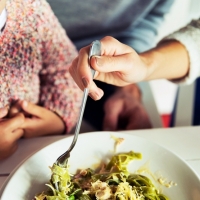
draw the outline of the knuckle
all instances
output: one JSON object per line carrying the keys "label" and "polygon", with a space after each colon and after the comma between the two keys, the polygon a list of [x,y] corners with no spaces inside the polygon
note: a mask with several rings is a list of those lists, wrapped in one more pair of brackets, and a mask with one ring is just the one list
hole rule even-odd
{"label": "knuckle", "polygon": [[77,65],[76,64],[78,61],[78,57],[76,57],[72,62],[72,64],[70,68],[71,69],[75,68],[73,67]]}
{"label": "knuckle", "polygon": [[110,36],[106,36],[101,40],[107,42],[109,41],[110,42],[118,41],[116,39]]}
{"label": "knuckle", "polygon": [[69,72],[72,77],[74,77],[74,69],[73,62],[72,64],[69,68]]}
{"label": "knuckle", "polygon": [[81,48],[79,51],[79,55],[81,55],[85,54],[85,47]]}
{"label": "knuckle", "polygon": [[110,63],[108,64],[114,66],[112,67],[116,66],[117,63],[116,63],[114,58],[112,56],[108,56],[107,58],[107,62]]}

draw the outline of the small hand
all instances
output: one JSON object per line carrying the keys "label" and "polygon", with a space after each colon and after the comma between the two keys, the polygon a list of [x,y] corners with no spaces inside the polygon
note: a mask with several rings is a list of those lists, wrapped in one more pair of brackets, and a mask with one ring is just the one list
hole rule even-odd
{"label": "small hand", "polygon": [[16,114],[14,117],[9,118],[5,118],[8,112],[7,108],[1,108],[0,111],[0,139],[0,160],[5,158],[9,156],[13,153],[14,153],[17,148],[17,143],[18,139],[22,137],[24,132],[22,128],[21,127],[24,122],[24,115],[21,113]]}
{"label": "small hand", "polygon": [[23,110],[21,106],[23,101],[22,100],[18,100],[14,102],[13,102],[10,107],[8,115],[8,117],[12,117],[16,115],[18,113],[23,113],[25,117],[30,117],[30,115]]}
{"label": "small hand", "polygon": [[47,109],[43,107],[39,106],[36,105],[26,101],[18,101],[10,110],[10,115],[14,115],[18,112],[22,112],[26,116],[25,121],[22,127],[24,130],[24,137],[27,138],[45,135],[60,134],[64,131],[65,126],[63,121],[62,120],[58,115]]}
{"label": "small hand", "polygon": [[103,125],[103,129],[106,130],[114,131],[119,130],[127,130],[140,129],[151,128],[151,124],[145,109],[142,104],[140,92],[136,85],[130,85],[123,88],[118,89],[118,91],[105,102],[104,109],[105,115]]}

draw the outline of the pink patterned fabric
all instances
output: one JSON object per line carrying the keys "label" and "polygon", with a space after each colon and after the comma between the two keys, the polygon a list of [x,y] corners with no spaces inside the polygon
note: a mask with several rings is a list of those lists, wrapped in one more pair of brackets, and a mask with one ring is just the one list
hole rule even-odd
{"label": "pink patterned fabric", "polygon": [[45,107],[55,112],[62,117],[66,124],[67,130],[69,132],[76,122],[79,110],[82,93],[76,85],[70,75],[68,71],[71,62],[77,54],[76,50],[59,23],[48,4],[45,0],[7,0],[6,11],[7,9],[8,16],[5,28],[0,37],[0,108],[10,104],[17,99],[23,99]]}

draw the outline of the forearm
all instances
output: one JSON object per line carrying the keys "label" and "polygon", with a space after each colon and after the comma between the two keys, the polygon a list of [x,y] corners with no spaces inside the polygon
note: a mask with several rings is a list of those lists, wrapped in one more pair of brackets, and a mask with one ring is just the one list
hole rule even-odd
{"label": "forearm", "polygon": [[162,79],[162,78],[171,80],[174,79],[180,79],[186,76],[189,70],[189,57],[187,51],[184,46],[180,43],[174,40],[169,40],[171,41],[166,41],[161,43],[155,48],[149,51],[140,54],[141,58],[145,62],[147,67],[148,67],[147,72],[148,72],[146,77],[145,80]]}

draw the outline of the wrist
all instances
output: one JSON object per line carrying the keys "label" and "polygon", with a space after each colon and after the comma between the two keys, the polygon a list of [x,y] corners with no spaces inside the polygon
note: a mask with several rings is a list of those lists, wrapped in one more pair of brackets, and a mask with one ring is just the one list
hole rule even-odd
{"label": "wrist", "polygon": [[143,53],[140,55],[147,69],[146,68],[146,72],[147,70],[146,77],[143,79],[147,81],[157,79],[167,79],[169,80],[182,78],[186,76],[189,70],[189,57],[187,51],[183,45],[179,42],[175,40],[170,40],[166,41],[162,41],[162,42],[158,44],[158,46],[153,49]]}
{"label": "wrist", "polygon": [[154,78],[154,74],[158,67],[158,64],[162,58],[162,56],[160,52],[153,49],[151,50],[140,54],[140,57],[142,61],[143,62],[146,69],[146,75],[143,80],[143,81],[147,81],[155,79]]}

